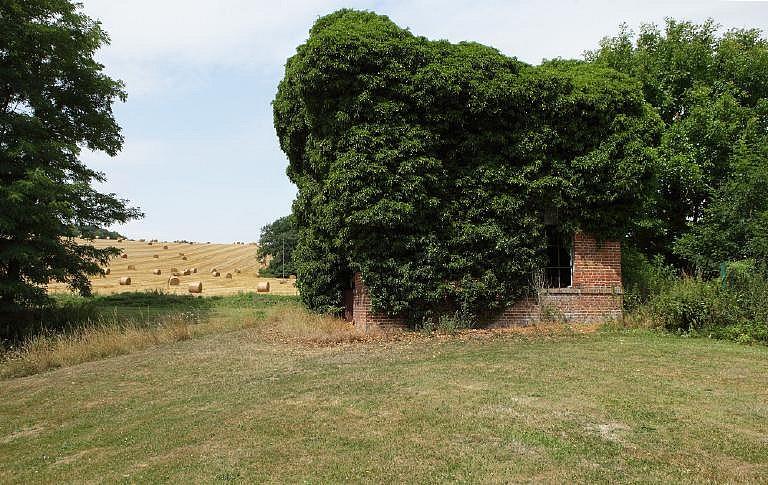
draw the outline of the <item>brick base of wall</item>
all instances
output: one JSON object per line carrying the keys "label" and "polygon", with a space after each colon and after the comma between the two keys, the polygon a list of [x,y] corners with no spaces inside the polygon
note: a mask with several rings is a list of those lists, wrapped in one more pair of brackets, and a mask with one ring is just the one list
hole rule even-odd
{"label": "brick base of wall", "polygon": [[[597,323],[622,318],[622,291],[618,288],[593,287],[595,288],[569,288],[542,290],[538,298],[532,297],[525,298],[517,302],[493,319],[489,321],[480,322],[483,327],[493,328],[531,325],[544,322],[587,323]],[[354,293],[354,304],[352,317],[355,327],[363,331],[386,328],[404,328],[408,325],[403,319],[372,313],[370,307],[370,298],[366,287],[357,278]]]}
{"label": "brick base of wall", "polygon": [[517,302],[492,321],[483,323],[487,326],[494,327],[524,326],[542,322],[593,323],[622,318],[622,293],[620,288],[592,287],[594,288],[567,288],[542,290],[538,298],[530,297]]}
{"label": "brick base of wall", "polygon": [[[522,326],[547,321],[562,321],[570,323],[593,323],[622,318],[621,255],[619,242],[604,241],[600,242],[588,235],[577,233],[573,241],[574,252],[573,287],[541,290],[538,297],[529,297],[515,303],[491,321],[480,323],[490,327]],[[371,297],[359,274],[354,274],[354,288],[351,300],[352,306],[350,313],[356,327],[366,331],[373,328],[406,327],[404,319],[371,313]]]}

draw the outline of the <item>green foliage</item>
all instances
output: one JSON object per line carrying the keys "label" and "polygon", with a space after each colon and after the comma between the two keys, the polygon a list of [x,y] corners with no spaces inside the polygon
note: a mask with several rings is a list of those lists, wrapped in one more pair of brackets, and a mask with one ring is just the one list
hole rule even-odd
{"label": "green foliage", "polygon": [[92,181],[104,182],[104,175],[89,169],[78,158],[82,147],[115,155],[124,142],[110,108],[115,99],[125,100],[123,85],[104,74],[102,65],[94,60],[94,53],[109,40],[100,25],[80,12],[81,7],[67,0],[10,0],[0,3],[0,149],[0,311],[0,320],[22,307],[45,303],[44,285],[51,280],[68,283],[74,289],[86,294],[90,291],[89,276],[99,274],[101,265],[119,252],[114,248],[100,249],[75,243],[76,228],[92,225],[103,227],[139,216],[139,212],[111,194],[101,194],[92,188]]}
{"label": "green foliage", "polygon": [[98,227],[94,225],[87,225],[79,228],[79,236],[83,238],[89,239],[98,238],[109,238],[113,239],[124,238],[124,236],[117,232]]}
{"label": "green foliage", "polygon": [[297,274],[293,260],[293,252],[295,248],[298,235],[295,216],[292,214],[281,218],[268,225],[263,227],[261,233],[257,257],[262,258],[271,257],[267,268],[260,270],[260,273],[277,276]]}
{"label": "green foliage", "polygon": [[632,76],[642,83],[645,98],[653,105],[666,124],[660,147],[659,190],[646,207],[645,216],[637,220],[631,234],[634,244],[648,255],[659,254],[681,266],[693,267],[707,274],[715,274],[720,262],[745,258],[768,261],[766,181],[768,177],[768,115],[768,43],[758,29],[732,30],[719,35],[717,25],[711,20],[701,24],[668,20],[663,32],[653,24],[643,25],[636,36],[624,25],[617,36],[603,40],[600,48],[586,57],[597,65],[609,66]]}
{"label": "green foliage", "polygon": [[724,285],[718,280],[705,280],[694,278],[679,279],[670,287],[650,300],[647,310],[652,318],[657,319],[664,328],[674,331],[697,334],[749,343],[754,342],[768,343],[768,280],[764,272],[756,270],[752,262],[737,262],[728,265],[728,284]]}
{"label": "green foliage", "polygon": [[632,246],[622,249],[622,281],[624,292],[624,309],[630,312],[653,297],[666,291],[675,284],[679,276],[678,271],[671,265],[667,264],[659,254],[649,258]]}
{"label": "green foliage", "polygon": [[432,41],[416,36],[375,13],[341,10],[318,20],[295,55],[289,59],[274,104],[275,124],[282,148],[290,160],[288,175],[300,190],[293,206],[300,232],[294,256],[302,298],[310,308],[320,311],[339,310],[341,293],[357,270],[371,291],[374,310],[415,320],[461,311],[473,315],[496,311],[520,297],[527,289],[532,271],[541,265],[545,223],[555,218],[565,233],[580,229],[605,237],[621,237],[654,189],[655,151],[650,147],[659,141],[660,119],[644,101],[640,84],[611,69],[575,61],[553,61],[539,67],[529,66],[481,44]]}

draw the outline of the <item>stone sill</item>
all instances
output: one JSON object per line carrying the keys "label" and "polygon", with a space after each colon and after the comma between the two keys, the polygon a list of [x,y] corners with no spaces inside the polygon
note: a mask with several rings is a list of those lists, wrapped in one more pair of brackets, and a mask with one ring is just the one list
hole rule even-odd
{"label": "stone sill", "polygon": [[542,294],[551,295],[623,295],[623,290],[621,286],[615,286],[613,287],[578,287],[556,288],[549,288],[540,290]]}

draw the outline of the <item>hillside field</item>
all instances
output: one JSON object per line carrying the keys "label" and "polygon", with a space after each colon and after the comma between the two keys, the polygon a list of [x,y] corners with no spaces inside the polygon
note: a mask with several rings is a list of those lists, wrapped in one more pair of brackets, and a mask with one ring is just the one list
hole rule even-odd
{"label": "hillside field", "polygon": [[[256,256],[257,248],[255,244],[177,243],[169,242],[143,242],[136,240],[125,240],[121,242],[114,240],[96,239],[92,241],[79,241],[99,247],[115,246],[124,250],[128,257],[124,259],[119,257],[112,260],[108,267],[111,271],[109,275],[92,278],[92,286],[95,294],[107,294],[148,290],[159,290],[173,294],[188,294],[188,284],[201,280],[203,287],[203,295],[228,295],[243,292],[255,292],[258,282],[270,282],[270,294],[283,295],[297,295],[295,280],[287,279],[259,277],[258,271],[261,266]],[[177,286],[168,285],[172,267],[182,271],[188,268],[197,268],[197,273],[186,276],[179,276],[181,283]],[[49,292],[68,292],[67,286],[63,284],[50,284]],[[119,283],[120,277],[131,277],[131,285],[122,287]],[[220,276],[214,277],[210,271],[214,267],[220,272]],[[161,275],[152,274],[153,269],[161,269]],[[224,278],[227,272],[232,273],[232,279]],[[128,270],[129,265],[135,265],[135,270]]]}

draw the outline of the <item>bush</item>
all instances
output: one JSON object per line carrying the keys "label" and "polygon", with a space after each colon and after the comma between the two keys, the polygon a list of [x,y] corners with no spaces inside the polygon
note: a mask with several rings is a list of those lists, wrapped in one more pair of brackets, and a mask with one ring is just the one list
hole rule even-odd
{"label": "bush", "polygon": [[659,254],[649,260],[644,254],[632,248],[628,248],[622,251],[622,270],[624,293],[624,309],[630,311],[647,302],[653,297],[669,290],[678,280],[678,273],[674,266],[667,264]]}
{"label": "bush", "polygon": [[635,311],[645,311],[665,329],[682,333],[696,334],[748,343],[755,342],[768,343],[768,280],[765,273],[754,269],[754,264],[746,261],[727,265],[726,279],[705,280],[697,278],[683,278],[676,281],[664,291],[654,295],[644,307],[638,307]]}

